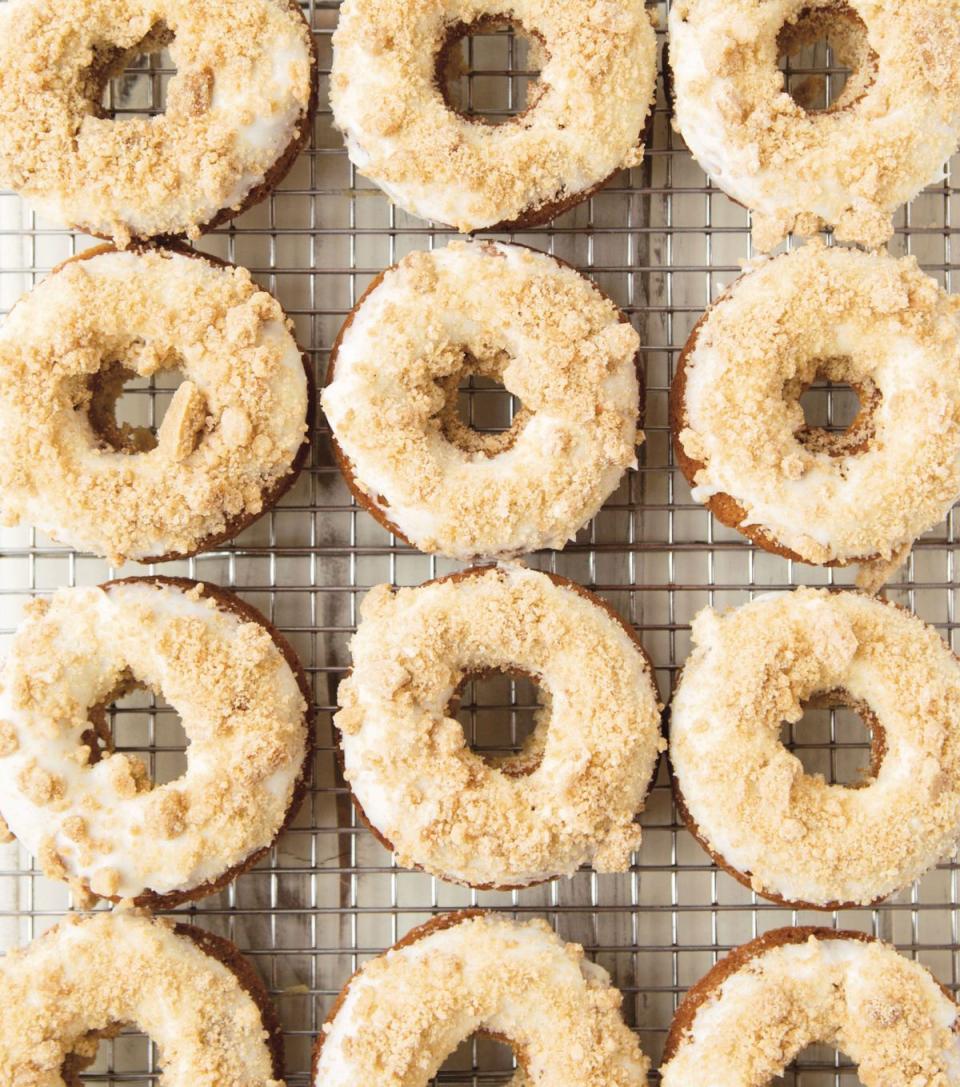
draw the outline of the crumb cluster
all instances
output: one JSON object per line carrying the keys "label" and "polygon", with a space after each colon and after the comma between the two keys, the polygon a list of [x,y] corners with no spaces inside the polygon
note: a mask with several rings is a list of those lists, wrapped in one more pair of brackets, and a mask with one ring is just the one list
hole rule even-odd
{"label": "crumb cluster", "polygon": [[[253,283],[248,271],[161,249],[122,253],[107,251],[66,263],[16,304],[0,333],[0,505],[5,523],[29,522],[72,546],[106,555],[113,562],[188,553],[261,513],[266,498],[289,481],[307,432],[308,383],[289,322],[276,299]],[[124,380],[175,370],[185,375],[160,426],[155,449],[147,429],[100,426],[102,416],[111,416]]]}
{"label": "crumb cluster", "polygon": [[[339,689],[340,710],[334,720],[341,734],[346,777],[366,815],[395,848],[400,862],[477,886],[525,884],[572,872],[588,860],[600,871],[624,871],[642,835],[636,823],[661,749],[660,708],[649,662],[623,625],[586,593],[522,567],[493,567],[411,589],[373,588],[363,602],[359,629],[352,642],[353,671]],[[450,715],[448,703],[464,675],[492,669],[519,671],[538,680],[549,694],[534,750],[540,756],[518,776],[490,766],[469,749],[460,723]]]}

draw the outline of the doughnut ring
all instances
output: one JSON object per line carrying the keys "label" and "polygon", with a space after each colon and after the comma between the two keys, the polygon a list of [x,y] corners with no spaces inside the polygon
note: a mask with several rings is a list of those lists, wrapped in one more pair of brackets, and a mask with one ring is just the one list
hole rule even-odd
{"label": "doughnut ring", "polygon": [[[412,253],[376,278],[347,319],[333,347],[322,403],[333,432],[335,455],[356,498],[383,525],[419,549],[470,561],[478,557],[509,558],[544,547],[560,549],[599,509],[629,467],[635,467],[639,431],[638,336],[619,309],[582,275],[546,254],[504,243],[458,241],[436,251]],[[456,409],[458,381],[471,373],[498,380],[524,404],[509,431],[486,436],[461,423]]]}
{"label": "doughnut ring", "polygon": [[[685,664],[672,703],[669,748],[675,794],[687,826],[722,868],[763,896],[797,908],[831,909],[878,902],[914,881],[955,848],[960,834],[960,663],[935,630],[910,613],[864,594],[800,588],[791,593],[768,594],[724,615],[705,608],[692,623],[695,648]],[[828,784],[822,775],[810,775],[780,741],[781,723],[801,721],[804,703],[856,708],[872,732],[872,761],[866,781],[854,788]]]}
{"label": "doughnut ring", "polygon": [[[682,352],[671,392],[671,421],[676,458],[696,501],[705,502],[716,517],[764,549],[806,563],[841,566],[872,560],[888,561],[905,555],[918,537],[944,519],[960,493],[960,303],[921,271],[913,257],[898,259],[813,243],[764,263],[738,281],[704,314]],[[862,400],[860,414],[844,435],[807,427],[798,398],[818,376],[851,385]]]}
{"label": "doughnut ring", "polygon": [[114,1037],[125,1023],[134,1023],[158,1045],[165,1087],[193,1087],[202,1082],[244,1087],[283,1087],[281,1026],[262,981],[232,942],[197,928],[154,917],[135,909],[81,916],[73,914],[22,949],[11,951],[0,960],[0,981],[4,994],[4,1011],[0,1021],[0,1082],[18,1087],[82,1087],[84,1070],[95,1060],[100,1039]]}
{"label": "doughnut ring", "polygon": [[[480,229],[513,230],[544,223],[593,194],[615,172],[642,162],[644,131],[653,106],[657,78],[656,36],[645,6],[632,0],[515,0],[510,4],[489,0],[345,0],[333,39],[334,51],[330,92],[335,124],[343,132],[350,160],[400,207],[416,216],[470,232]],[[520,26],[532,37],[541,70],[526,110],[501,125],[488,124],[454,110],[442,89],[451,48],[472,30]]]}
{"label": "doughnut ring", "polygon": [[[238,267],[181,248],[119,251],[104,245],[66,261],[15,305],[0,330],[0,508],[5,524],[27,522],[72,547],[121,561],[161,562],[207,550],[241,531],[292,486],[308,452],[307,430],[312,390],[307,365],[279,303]],[[116,423],[115,406],[125,381],[173,370],[184,374],[157,433]]]}
{"label": "doughnut ring", "polygon": [[381,1087],[426,1087],[448,1055],[474,1031],[512,1044],[521,1070],[512,1083],[549,1084],[554,1087],[647,1087],[648,1060],[618,1011],[623,1000],[605,970],[585,958],[580,945],[566,943],[541,919],[520,923],[477,909],[438,916],[411,932],[386,953],[365,963],[344,987],[318,1037],[314,1053],[313,1078],[314,1087],[344,1087],[376,1083]]}
{"label": "doughnut ring", "polygon": [[960,1083],[960,1043],[957,1005],[951,995],[920,963],[907,959],[894,948],[859,932],[806,927],[773,930],[729,953],[692,988],[678,1007],[665,1045],[661,1079],[663,1087],[683,1087],[703,1081],[704,1069],[709,1070],[709,1081],[729,1087],[769,1087],[806,1046],[814,1042],[834,1046],[853,1059],[864,1087],[955,1087]]}
{"label": "doughnut ring", "polygon": [[[307,680],[290,646],[260,614],[227,591],[185,579],[152,577],[109,582],[98,587],[64,589],[31,604],[0,674],[0,814],[10,830],[40,862],[46,876],[70,882],[80,893],[165,908],[212,893],[256,863],[292,817],[304,793],[312,744]],[[154,786],[142,760],[113,750],[104,712],[109,703],[140,686],[162,694],[179,713],[189,742],[186,773],[166,785]]]}
{"label": "doughnut ring", "polygon": [[[809,236],[830,225],[838,239],[879,248],[893,235],[892,214],[932,182],[939,180],[960,139],[960,4],[952,0],[682,0],[671,7],[669,23],[675,126],[699,162],[721,189],[753,212],[753,241],[760,250],[770,250],[790,231]],[[841,62],[855,70],[842,93],[826,110],[807,110],[787,92],[776,62],[825,36]]]}
{"label": "doughnut ring", "polygon": [[[0,184],[20,192],[42,216],[126,246],[131,240],[180,235],[197,236],[263,199],[288,171],[310,134],[315,103],[316,56],[310,30],[295,0],[220,0],[215,4],[177,0],[16,0],[5,6],[0,24]],[[105,86],[136,54],[157,52],[167,46],[177,70],[170,81],[164,114],[113,120],[99,105]]]}
{"label": "doughnut ring", "polygon": [[[361,623],[351,643],[353,670],[338,688],[341,708],[334,718],[355,806],[376,835],[407,866],[418,866],[442,878],[480,888],[525,886],[572,873],[587,861],[600,871],[625,871],[642,835],[636,822],[664,745],[660,730],[660,709],[652,667],[633,630],[594,595],[566,579],[516,566],[475,568],[406,590],[380,585],[369,592],[361,606]],[[545,692],[534,731],[519,755],[490,765],[470,750],[451,706],[467,679],[497,670],[541,681]]]}

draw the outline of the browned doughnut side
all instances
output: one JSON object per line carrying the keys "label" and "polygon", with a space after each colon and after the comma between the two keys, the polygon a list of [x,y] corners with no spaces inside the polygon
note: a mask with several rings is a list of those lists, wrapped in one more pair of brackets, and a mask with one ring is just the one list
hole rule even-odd
{"label": "browned doughnut side", "polygon": [[[330,440],[334,458],[357,504],[363,508],[384,528],[410,547],[416,547],[389,518],[386,514],[360,486],[357,480],[353,463],[342,448],[331,428]],[[337,357],[342,341],[367,297],[375,291],[387,274],[397,268],[397,263],[379,273],[365,289],[346,317],[331,348],[323,386],[331,384],[334,378]],[[642,429],[646,405],[645,375],[641,349],[637,350],[634,362],[639,388],[637,426]],[[548,254],[559,264],[588,279],[566,260]],[[630,323],[629,317],[614,304],[621,323]],[[591,280],[587,280],[602,297],[611,301]],[[518,247],[541,253],[532,247],[511,242]],[[383,496],[378,496],[385,507],[389,505]]]}
{"label": "browned doughnut side", "polygon": [[[102,584],[101,589],[126,584],[144,584],[174,587],[186,593],[200,585],[201,595],[214,600],[218,607],[234,614],[246,622],[256,623],[267,632],[294,673],[298,685],[307,705],[303,718],[306,735],[304,757],[284,820],[271,842],[226,871],[216,879],[187,890],[160,894],[148,890],[134,899],[135,905],[156,910],[171,909],[186,902],[201,899],[223,888],[241,874],[253,867],[272,847],[281,833],[290,825],[301,804],[310,782],[315,744],[315,729],[312,692],[305,672],[293,648],[279,630],[252,606],[221,587],[187,578],[152,575],[117,579]],[[121,901],[120,896],[112,896],[109,900],[115,902]]]}
{"label": "browned doughnut side", "polygon": [[[307,386],[307,405],[306,420],[308,429],[287,474],[262,493],[262,506],[259,512],[241,514],[228,519],[223,530],[205,537],[194,549],[186,552],[172,552],[157,556],[146,557],[137,561],[144,564],[181,560],[207,552],[230,540],[272,509],[296,482],[309,456],[310,450],[310,426],[316,415],[316,384],[308,355],[297,344],[302,360]],[[133,244],[127,251],[137,251],[151,248],[168,251],[227,269],[238,267],[230,262],[214,256],[196,251],[178,239],[171,239],[160,245]],[[50,276],[59,272],[69,264],[119,250],[111,242],[92,247],[66,259],[53,267]]]}
{"label": "browned doughnut side", "polygon": [[855,931],[834,930],[812,926],[798,926],[771,930],[758,938],[734,949],[716,964],[697,982],[689,989],[675,1012],[666,1040],[662,1057],[662,1064],[669,1062],[675,1055],[686,1033],[691,1029],[698,1010],[722,985],[729,977],[739,971],[751,960],[770,950],[781,946],[806,943],[811,936],[821,940],[851,939],[867,943],[876,942],[874,937]]}
{"label": "browned doughnut side", "polygon": [[[388,950],[400,950],[436,932],[443,931],[470,919],[487,915],[490,911],[478,908],[468,908],[438,915],[410,931]],[[320,1054],[326,1038],[325,1026],[331,1024],[345,1002],[351,983],[362,972],[359,968],[351,976],[340,991],[317,1036],[312,1055],[311,1068],[311,1084],[316,1084]],[[518,1062],[522,1067],[526,1067],[526,1056],[515,1044],[512,1040],[503,1035],[487,1031],[478,1031],[477,1033],[514,1047]]]}
{"label": "browned doughnut side", "polygon": [[[233,219],[265,199],[284,178],[311,137],[318,100],[318,57],[316,44],[312,31],[300,5],[296,0],[284,0],[286,6],[300,18],[307,27],[310,53],[310,92],[307,104],[297,121],[293,138],[265,175],[262,181],[249,192],[237,208],[224,208],[217,212],[213,218],[197,227],[202,235]],[[187,231],[175,234],[140,237],[132,234],[133,241],[150,244],[155,243],[168,247],[173,243],[186,237]],[[75,224],[76,228],[108,242],[112,240],[110,235],[94,231],[87,224]]]}
{"label": "browned doughnut side", "polygon": [[253,1000],[259,1011],[263,1027],[267,1035],[266,1043],[271,1055],[273,1078],[281,1080],[284,1073],[284,1055],[281,1023],[275,1006],[263,981],[251,963],[233,942],[225,938],[189,924],[176,923],[174,927],[176,934],[191,940],[207,955],[218,961],[233,973],[241,987]]}
{"label": "browned doughnut side", "polygon": [[[680,355],[671,387],[669,417],[675,461],[690,486],[694,487],[696,474],[705,468],[704,464],[690,457],[685,451],[680,440],[680,434],[688,425],[685,400],[687,363],[695,348],[702,327],[715,308],[729,298],[742,275],[722,293],[720,297],[707,308],[692,330]],[[877,555],[854,558],[842,561],[836,560],[821,564],[813,563],[781,544],[762,527],[744,523],[748,512],[729,494],[719,493],[708,498],[704,504],[721,523],[739,532],[765,551],[807,565],[821,565],[834,568],[876,561]],[[851,454],[865,451],[867,444],[865,440],[860,447],[847,450]]]}
{"label": "browned doughnut side", "polygon": [[[627,622],[604,600],[572,580],[553,573],[544,573],[557,586],[569,588],[603,610],[622,627],[631,639],[641,654],[650,672],[651,679],[655,684],[655,670],[651,660],[632,625]],[[444,875],[444,881],[478,890],[493,890],[502,891],[519,890],[555,881],[559,876],[520,885],[498,884],[470,884]],[[482,576],[489,570],[496,568],[494,564],[473,567],[424,582],[420,587],[447,582],[457,582],[473,577]],[[360,820],[382,846],[391,853],[395,852],[393,844],[371,823],[352,789],[349,795]],[[333,728],[337,763],[342,777],[344,769],[341,731],[334,724]],[[647,792],[655,779],[659,764],[658,759],[653,768]],[[414,865],[415,871],[426,871],[419,865]],[[350,675],[348,670],[341,678],[340,683]],[[639,823],[640,811],[635,815],[635,821]]]}

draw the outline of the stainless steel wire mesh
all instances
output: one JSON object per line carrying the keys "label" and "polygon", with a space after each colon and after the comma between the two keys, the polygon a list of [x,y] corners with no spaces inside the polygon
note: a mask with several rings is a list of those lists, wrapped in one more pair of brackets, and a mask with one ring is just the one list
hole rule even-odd
{"label": "stainless steel wire mesh", "polygon": [[[270,986],[284,1023],[289,1084],[307,1084],[311,1042],[336,994],[354,969],[435,912],[473,903],[546,918],[608,969],[625,996],[625,1015],[656,1062],[677,1000],[727,948],[768,929],[790,923],[821,923],[873,932],[926,963],[948,987],[957,989],[958,907],[957,865],[947,862],[881,908],[825,915],[798,913],[766,903],[717,870],[677,820],[663,767],[644,816],[644,843],[628,873],[611,877],[583,870],[572,880],[512,893],[473,893],[400,868],[357,822],[334,760],[330,719],[361,597],[375,583],[415,584],[454,567],[401,545],[354,505],[331,457],[326,426],[317,420],[311,465],[280,505],[220,551],[162,568],[234,588],[290,636],[311,678],[320,723],[315,785],[297,819],[263,863],[220,893],[179,913],[238,942]],[[672,131],[662,89],[646,161],[549,226],[512,237],[575,263],[623,307],[641,332],[647,384],[647,438],[639,467],[566,551],[533,556],[530,562],[593,587],[637,627],[654,661],[663,696],[688,651],[689,620],[704,604],[739,605],[758,590],[850,581],[850,574],[805,568],[755,550],[694,503],[671,459],[667,422],[668,389],[678,351],[699,315],[750,254],[747,215],[711,184]],[[450,235],[401,212],[351,168],[325,103],[336,3],[306,0],[322,63],[321,107],[312,144],[270,199],[197,246],[245,266],[283,302],[322,379],[330,345],[344,317],[371,278],[411,249],[443,245]],[[119,571],[24,528],[0,530],[0,650],[9,640],[22,604],[33,595],[145,570],[133,564]],[[18,295],[91,240],[35,218],[13,195],[0,194],[0,305],[6,311]],[[525,85],[536,76],[513,32],[467,38],[453,101],[497,121],[521,107]],[[956,523],[953,515],[918,544],[889,593],[957,641]],[[21,945],[57,921],[69,905],[66,891],[44,879],[23,849],[0,845],[0,947]],[[956,286],[957,169],[898,215],[894,251],[911,253],[949,289]],[[140,692],[114,708],[113,727],[119,748],[147,752],[156,781],[175,778],[184,764],[184,735],[174,712]],[[469,692],[460,713],[477,748],[514,746],[530,725],[532,690],[502,678]],[[844,781],[866,757],[865,733],[855,717],[825,711],[811,715],[788,737],[807,766]],[[156,1083],[157,1057],[146,1038],[131,1032],[103,1045],[86,1083],[124,1085]],[[106,103],[117,113],[158,112],[172,70],[168,56],[148,58],[112,84]],[[510,1078],[511,1054],[495,1044],[471,1039],[448,1061],[439,1079],[446,1084],[504,1083]],[[801,1087],[852,1086],[859,1081],[841,1056],[821,1047],[806,1051],[784,1081]],[[790,82],[822,77],[816,89],[829,102],[846,75],[822,46],[791,59]],[[480,428],[507,426],[512,408],[500,391],[475,384],[462,392],[465,417]],[[849,392],[821,387],[807,394],[808,417],[816,424],[841,425],[849,419]],[[156,424],[171,392],[156,385],[130,390],[121,403],[127,419]]]}

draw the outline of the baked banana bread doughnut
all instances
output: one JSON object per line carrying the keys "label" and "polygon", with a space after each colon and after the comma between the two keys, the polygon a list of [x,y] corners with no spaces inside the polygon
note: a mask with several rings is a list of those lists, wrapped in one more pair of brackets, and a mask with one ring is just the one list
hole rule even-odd
{"label": "baked banana bread doughnut", "polygon": [[[470,561],[476,558],[509,558],[544,547],[560,549],[599,509],[629,467],[635,467],[639,430],[638,336],[620,310],[581,274],[546,254],[505,243],[456,241],[439,250],[412,253],[374,280],[345,323],[332,350],[322,403],[333,432],[335,454],[355,496],[383,525],[420,549]],[[484,435],[463,423],[456,412],[459,379],[474,374],[498,381],[523,403],[508,431]]]}
{"label": "baked banana bread doughnut", "polygon": [[[916,539],[943,519],[960,495],[960,300],[949,295],[910,258],[899,259],[813,243],[763,263],[734,283],[702,317],[682,352],[671,391],[671,419],[676,459],[697,500],[706,504],[716,517],[767,550],[805,563],[840,566],[868,561],[887,562],[904,557]],[[807,427],[799,397],[818,378],[851,385],[860,397],[860,413],[844,434]]]}
{"label": "baked banana bread doughnut", "polygon": [[[351,645],[354,669],[339,687],[336,719],[345,773],[364,818],[405,865],[417,865],[443,878],[477,887],[524,886],[572,873],[587,861],[600,871],[625,871],[642,835],[636,817],[642,808],[664,745],[653,669],[633,630],[594,595],[566,579],[516,566],[475,568],[412,588],[394,590],[386,584],[372,589],[361,606],[361,622]],[[519,755],[490,765],[471,750],[450,705],[467,678],[494,671],[527,676],[543,685],[535,729]]]}
{"label": "baked banana bread doughnut", "polygon": [[[830,225],[838,239],[878,247],[893,235],[892,214],[931,183],[939,180],[960,139],[960,2],[956,0],[681,0],[671,5],[669,26],[675,125],[705,171],[723,191],[753,211],[753,239],[759,250],[770,250],[790,231],[809,236]],[[777,59],[825,37],[839,62],[855,70],[842,92],[825,110],[808,110],[788,93]]]}
{"label": "baked banana bread doughnut", "polygon": [[125,910],[82,916],[74,914],[24,948],[10,952],[0,960],[0,984],[5,1002],[0,1022],[0,1083],[14,1087],[83,1087],[85,1068],[95,1059],[100,1039],[114,1037],[124,1024],[134,1024],[157,1044],[164,1087],[282,1087],[282,1045],[279,1022],[262,981],[232,942],[192,926],[153,917],[138,910]]}
{"label": "baked banana bread doughnut", "polygon": [[[304,792],[312,745],[309,687],[291,648],[260,614],[227,591],[187,580],[153,577],[110,582],[98,587],[61,589],[50,599],[37,598],[15,636],[0,676],[0,816],[50,877],[67,881],[84,894],[165,907],[209,894],[258,861],[293,815]],[[183,776],[156,787],[141,759],[114,750],[106,725],[104,707],[139,685],[161,694],[180,715],[189,743]]]}
{"label": "baked banana bread doughnut", "polygon": [[[181,248],[117,251],[105,245],[67,261],[17,303],[0,329],[0,510],[6,524],[27,522],[72,547],[123,561],[153,562],[179,558],[212,548],[242,530],[292,486],[307,455],[312,386],[307,364],[279,302],[252,281],[247,270]],[[183,376],[155,437],[148,428],[117,424],[115,407],[125,381],[178,370]]]}
{"label": "baked banana bread doughnut", "polygon": [[[212,4],[189,0],[14,0],[0,8],[0,184],[20,192],[45,218],[127,245],[130,240],[200,234],[264,198],[288,171],[310,134],[315,102],[316,57],[311,33],[296,0],[220,0]],[[168,47],[176,70],[169,83],[165,111],[158,116],[112,119],[99,104],[105,85],[134,56]]]}
{"label": "baked banana bread doughnut", "polygon": [[[679,808],[692,832],[727,871],[765,897],[803,908],[830,909],[879,901],[911,883],[956,848],[960,834],[960,663],[935,630],[904,610],[864,594],[802,588],[790,593],[765,595],[724,615],[706,608],[693,623],[694,649],[685,664],[671,706],[670,757]],[[872,760],[866,780],[857,787],[828,784],[822,775],[810,775],[779,739],[783,722],[797,723],[810,703],[853,707],[872,730]]]}
{"label": "baked banana bread doughnut", "polygon": [[472,910],[438,916],[411,932],[386,953],[364,964],[343,989],[316,1042],[313,1081],[316,1087],[348,1087],[376,1083],[380,1087],[425,1087],[458,1044],[475,1032],[491,1035],[514,1046],[521,1071],[514,1082],[561,1087],[646,1087],[649,1061],[618,1012],[622,999],[605,970],[586,959],[580,946],[563,942],[543,920],[519,923],[498,915]]}
{"label": "baked banana bread doughnut", "polygon": [[[335,123],[343,133],[351,161],[399,206],[419,217],[455,227],[460,231],[521,229],[548,221],[600,188],[615,171],[641,163],[645,128],[654,102],[657,72],[656,36],[645,6],[633,0],[516,0],[508,5],[488,0],[346,0],[333,38],[334,54],[330,93]],[[540,73],[526,110],[505,123],[493,126],[455,111],[444,93],[444,71],[450,47],[471,31],[511,24],[527,31],[535,43]]]}
{"label": "baked banana bread doughnut", "polygon": [[865,1087],[956,1087],[960,1082],[960,1042],[957,1004],[947,990],[919,963],[905,958],[893,947],[856,932],[800,927],[774,930],[731,952],[691,988],[678,1008],[666,1042],[661,1073],[662,1087],[684,1087],[705,1081],[703,1069],[709,1069],[709,1082],[730,1087],[771,1087],[803,1048],[815,1042],[838,1048],[857,1065],[859,1080]]}

